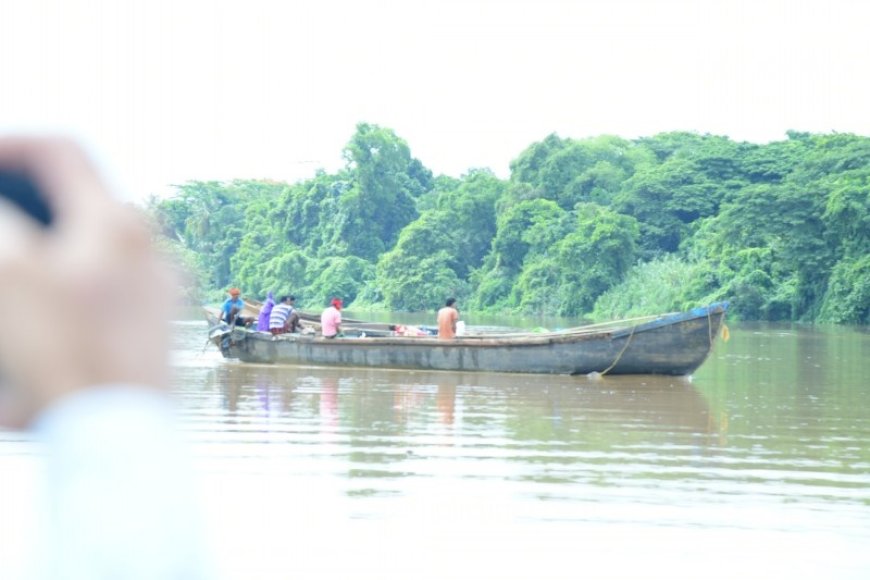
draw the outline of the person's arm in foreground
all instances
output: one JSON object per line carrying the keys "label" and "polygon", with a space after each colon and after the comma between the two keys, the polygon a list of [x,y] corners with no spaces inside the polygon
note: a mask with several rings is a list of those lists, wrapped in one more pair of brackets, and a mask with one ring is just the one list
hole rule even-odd
{"label": "person's arm in foreground", "polygon": [[[45,541],[39,553],[41,577],[71,579],[157,579],[206,577],[198,518],[192,499],[191,467],[180,445],[166,391],[168,383],[168,338],[166,297],[173,289],[169,274],[151,248],[149,234],[134,211],[113,200],[82,150],[66,140],[0,139],[0,169],[26,171],[43,191],[54,214],[54,224],[46,230],[0,199],[0,303],[9,305],[4,314],[5,332],[0,333],[0,425],[31,429],[45,442],[47,459]],[[45,306],[62,300],[73,308],[50,309]]]}

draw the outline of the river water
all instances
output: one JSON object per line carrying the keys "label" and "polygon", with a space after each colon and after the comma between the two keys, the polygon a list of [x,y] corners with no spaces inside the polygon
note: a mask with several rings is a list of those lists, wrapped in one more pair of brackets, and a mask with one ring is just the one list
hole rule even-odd
{"label": "river water", "polygon": [[[214,347],[203,349],[206,327],[200,322],[176,322],[173,362],[184,427],[191,437],[208,528],[219,570],[228,579],[329,579],[784,578],[870,578],[870,334],[868,329],[731,324],[731,336],[691,378],[535,376],[247,365],[222,359]],[[0,473],[7,474],[16,454],[16,436],[0,434]],[[14,544],[14,537],[0,535],[0,544]]]}

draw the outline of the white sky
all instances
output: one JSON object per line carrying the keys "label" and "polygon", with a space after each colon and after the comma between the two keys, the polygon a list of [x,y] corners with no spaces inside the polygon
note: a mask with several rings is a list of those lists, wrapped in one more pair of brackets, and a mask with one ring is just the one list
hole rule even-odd
{"label": "white sky", "polygon": [[40,131],[69,133],[84,140],[106,163],[131,198],[167,193],[169,184],[195,179],[265,178],[292,181],[311,176],[319,166],[331,172],[341,166],[340,153],[360,120],[389,127],[408,142],[414,155],[435,172],[458,176],[471,167],[489,167],[506,178],[509,164],[525,147],[553,132],[576,139],[608,133],[630,138],[674,130],[688,130],[759,142],[782,139],[787,129],[818,132],[839,131],[870,135],[870,0],[405,0],[0,0],[0,132]]}

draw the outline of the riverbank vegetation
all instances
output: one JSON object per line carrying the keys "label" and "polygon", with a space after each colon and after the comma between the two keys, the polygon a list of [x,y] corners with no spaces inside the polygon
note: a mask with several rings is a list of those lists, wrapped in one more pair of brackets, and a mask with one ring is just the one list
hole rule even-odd
{"label": "riverbank vegetation", "polygon": [[433,175],[391,129],[360,123],[344,150],[345,168],[293,184],[266,181],[190,182],[180,185],[172,199],[152,199],[148,206],[162,238],[161,243],[193,272],[188,292],[191,299],[220,299],[228,286],[240,286],[249,297],[264,297],[267,291],[295,294],[303,307],[318,308],[335,294],[355,307],[408,311],[435,310],[452,294],[466,310],[607,318],[672,311],[718,300],[730,300],[735,317],[750,320],[786,320],[870,324],[870,138],[848,134],[788,133],[786,140],[761,145],[690,133],[667,133],[631,140],[610,136],[573,139],[550,135],[519,153],[506,181],[483,169],[472,169],[459,178]]}

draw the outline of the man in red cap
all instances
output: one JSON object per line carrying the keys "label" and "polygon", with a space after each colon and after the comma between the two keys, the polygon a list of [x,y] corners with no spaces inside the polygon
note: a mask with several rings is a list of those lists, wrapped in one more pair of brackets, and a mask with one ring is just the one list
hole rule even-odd
{"label": "man in red cap", "polygon": [[325,309],[321,316],[321,331],[324,338],[335,338],[341,331],[340,327],[341,321],[341,315],[340,311],[342,307],[342,300],[339,298],[333,298],[330,306]]}

